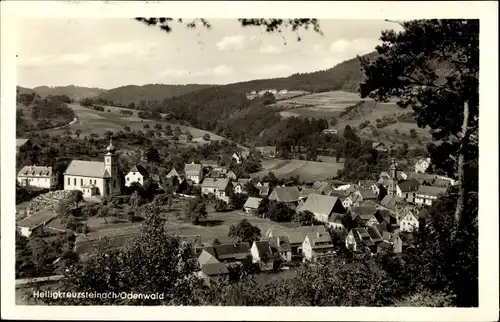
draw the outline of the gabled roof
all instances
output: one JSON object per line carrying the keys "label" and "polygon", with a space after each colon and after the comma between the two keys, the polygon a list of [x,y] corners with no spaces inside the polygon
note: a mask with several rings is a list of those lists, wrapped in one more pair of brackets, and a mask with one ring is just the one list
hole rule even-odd
{"label": "gabled roof", "polygon": [[178,177],[182,177],[184,176],[184,172],[180,170],[176,170],[175,168],[172,168],[170,172],[167,175],[167,177],[171,177],[174,176]]}
{"label": "gabled roof", "polygon": [[359,189],[357,190],[363,199],[377,199],[377,197],[373,192],[372,190],[368,189]]}
{"label": "gabled roof", "polygon": [[411,172],[409,175],[408,179],[415,179],[422,184],[424,182],[430,183],[434,181],[437,177],[436,175],[423,173],[417,173]]}
{"label": "gabled roof", "polygon": [[331,214],[328,220],[331,223],[342,224],[342,219],[344,216],[344,214],[335,213],[331,213]]}
{"label": "gabled roof", "polygon": [[396,196],[387,195],[381,200],[380,204],[385,207],[392,210],[395,210],[398,205],[405,205],[407,204],[406,200],[400,197]]}
{"label": "gabled roof", "polygon": [[447,188],[451,186],[451,182],[448,180],[440,178],[436,178],[432,183],[432,186],[440,187],[445,188]]}
{"label": "gabled roof", "polygon": [[229,183],[229,179],[225,178],[204,178],[204,179],[201,185],[202,188],[215,188],[219,191],[225,191]]}
{"label": "gabled roof", "polygon": [[304,188],[300,190],[300,198],[306,198],[311,194],[317,191],[311,188]]}
{"label": "gabled roof", "polygon": [[363,244],[367,246],[371,246],[375,244],[374,243],[371,238],[370,235],[366,229],[367,228],[355,228],[353,229],[352,230],[353,236],[357,243]]}
{"label": "gabled roof", "polygon": [[274,236],[287,236],[290,244],[301,244],[307,234],[320,232],[318,233],[322,234],[327,233],[324,225],[313,225],[309,226],[302,226],[294,228],[279,227],[275,227],[271,228],[267,231],[265,236],[267,237],[271,234]]}
{"label": "gabled roof", "polygon": [[202,272],[208,276],[214,276],[227,274],[229,273],[227,268],[223,263],[217,262],[219,263],[210,263],[202,265],[201,268]]}
{"label": "gabled roof", "polygon": [[205,250],[202,250],[202,251],[198,257],[198,261],[200,265],[211,264],[216,263],[220,263],[214,256]]}
{"label": "gabled roof", "polygon": [[276,153],[276,146],[258,146],[260,147],[255,147],[256,150],[262,153]]}
{"label": "gabled roof", "polygon": [[49,167],[43,166],[25,166],[19,171],[18,176],[25,176],[48,177],[52,176],[52,168],[50,165]]}
{"label": "gabled roof", "polygon": [[367,231],[370,236],[371,240],[375,243],[377,243],[383,240],[383,238],[376,226],[371,226],[366,228]]}
{"label": "gabled roof", "polygon": [[248,183],[251,179],[245,178],[239,178],[241,179],[237,179],[237,182],[243,186]]}
{"label": "gabled roof", "polygon": [[222,176],[222,175],[221,171],[217,170],[213,170],[211,171],[210,172],[209,177],[214,178],[221,178]]}
{"label": "gabled roof", "polygon": [[373,180],[359,180],[358,185],[362,186],[363,187],[369,187],[377,183]]}
{"label": "gabled roof", "polygon": [[218,165],[217,161],[213,160],[201,160],[200,163],[202,166],[203,167],[218,167]]}
{"label": "gabled roof", "polygon": [[290,251],[291,249],[289,238],[286,236],[273,236],[275,237],[270,237],[268,240],[272,250],[281,251]]}
{"label": "gabled roof", "polygon": [[249,197],[245,203],[243,207],[245,208],[258,209],[259,206],[262,200],[262,198],[250,197]]}
{"label": "gabled roof", "polygon": [[97,161],[93,161],[73,160],[69,165],[66,170],[64,174],[69,175],[89,177],[102,178],[107,178],[111,177],[107,170],[106,171],[104,162]]}
{"label": "gabled roof", "polygon": [[136,165],[130,169],[129,173],[132,172],[139,172],[141,175],[146,176],[148,175],[148,173],[146,169],[141,165],[139,164],[140,165]]}
{"label": "gabled roof", "polygon": [[17,138],[16,141],[16,148],[18,148],[26,144],[29,140],[30,139],[25,139]]}
{"label": "gabled roof", "polygon": [[333,247],[331,237],[329,233],[310,233],[305,236],[309,239],[309,240],[313,249],[318,248]]}
{"label": "gabled roof", "polygon": [[398,185],[399,189],[404,193],[408,192],[412,192],[417,191],[420,185],[420,183],[415,179],[410,179],[399,182]]}
{"label": "gabled roof", "polygon": [[46,208],[44,209],[39,211],[25,218],[18,222],[17,226],[22,227],[26,227],[31,229],[35,228],[40,225],[44,224],[57,217],[57,213],[54,212]]}
{"label": "gabled roof", "polygon": [[338,197],[328,196],[322,195],[315,193],[309,195],[306,201],[301,208],[302,211],[309,211],[314,214],[318,214],[326,216],[329,216],[333,209],[335,205],[339,201]]}
{"label": "gabled roof", "polygon": [[237,244],[225,244],[217,245],[213,246],[215,252],[219,260],[235,258],[238,259],[243,259],[250,254],[250,245],[247,243],[241,243]]}
{"label": "gabled roof", "polygon": [[312,189],[316,191],[316,192],[323,193],[329,186],[330,188],[330,183],[329,183],[325,181],[315,181],[313,184]]}
{"label": "gabled roof", "polygon": [[297,187],[295,186],[291,186],[293,187],[276,187],[271,194],[269,198],[271,200],[273,200],[281,202],[295,202],[300,200],[300,193]]}
{"label": "gabled roof", "polygon": [[270,245],[268,241],[267,240],[263,240],[261,241],[255,241],[254,244],[255,245],[258,252],[260,258],[263,259],[267,259],[272,258],[272,253]]}
{"label": "gabled roof", "polygon": [[422,187],[421,185],[416,193],[417,195],[421,195],[432,196],[436,197],[441,194],[445,193],[447,189],[445,188],[422,185]]}
{"label": "gabled roof", "polygon": [[376,214],[377,210],[375,207],[359,206],[355,206],[348,209],[351,213],[351,218],[355,219],[358,215],[361,219],[365,221],[370,219],[370,218]]}
{"label": "gabled roof", "polygon": [[187,175],[199,175],[200,171],[202,171],[202,166],[201,164],[197,164],[193,162],[189,164],[185,164],[184,171],[186,174]]}

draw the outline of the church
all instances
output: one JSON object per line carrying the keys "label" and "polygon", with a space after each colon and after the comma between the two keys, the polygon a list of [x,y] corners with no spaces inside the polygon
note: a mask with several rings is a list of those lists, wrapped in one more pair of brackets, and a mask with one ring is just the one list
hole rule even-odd
{"label": "church", "polygon": [[64,174],[64,190],[78,190],[82,191],[84,198],[90,198],[94,196],[100,196],[104,197],[121,194],[121,184],[118,169],[118,154],[110,139],[110,144],[106,149],[106,153],[104,157],[104,162],[94,161],[72,160]]}

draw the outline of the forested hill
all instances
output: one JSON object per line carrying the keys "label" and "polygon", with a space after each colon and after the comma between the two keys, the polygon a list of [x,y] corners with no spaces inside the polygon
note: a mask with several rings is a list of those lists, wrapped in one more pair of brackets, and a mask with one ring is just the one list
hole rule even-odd
{"label": "forested hill", "polygon": [[106,91],[105,89],[84,87],[78,86],[71,85],[67,86],[55,86],[57,87],[39,86],[32,89],[39,94],[43,98],[49,96],[60,96],[64,95],[68,97],[73,100],[78,100],[84,98],[91,97],[95,97],[102,93]]}
{"label": "forested hill", "polygon": [[162,101],[167,98],[175,96],[179,96],[184,94],[214,86],[214,85],[193,84],[181,85],[150,84],[149,84],[141,86],[133,85],[129,85],[116,88],[109,90],[100,94],[97,98],[118,106],[127,106],[132,103],[137,106],[144,100],[146,104],[149,101]]}

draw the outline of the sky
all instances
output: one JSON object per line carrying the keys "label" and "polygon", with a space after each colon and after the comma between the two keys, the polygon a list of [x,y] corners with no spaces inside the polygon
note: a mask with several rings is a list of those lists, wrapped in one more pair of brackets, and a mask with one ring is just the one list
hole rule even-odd
{"label": "sky", "polygon": [[382,30],[393,29],[395,25],[381,20],[319,20],[323,35],[318,34],[311,30],[298,32],[302,40],[297,42],[297,34],[288,29],[280,35],[266,33],[261,27],[242,27],[236,19],[210,19],[211,31],[200,27],[191,30],[177,23],[172,24],[172,33],[167,33],[156,27],[151,27],[132,19],[53,19],[32,19],[22,22],[18,30],[17,56],[17,83],[23,87],[75,85],[108,89],[126,85],[165,84],[225,84],[255,79],[280,77],[326,69],[355,56],[373,51],[379,40]]}

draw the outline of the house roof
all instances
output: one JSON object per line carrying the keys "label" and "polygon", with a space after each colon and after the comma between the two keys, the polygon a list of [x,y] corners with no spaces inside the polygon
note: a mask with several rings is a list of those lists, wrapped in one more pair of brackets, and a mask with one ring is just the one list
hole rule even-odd
{"label": "house roof", "polygon": [[197,164],[193,162],[189,164],[185,164],[184,173],[185,171],[186,175],[199,175],[199,174],[202,169],[202,165],[201,164]]}
{"label": "house roof", "polygon": [[26,144],[29,140],[30,139],[25,139],[17,138],[16,141],[16,147],[18,148]]}
{"label": "house roof", "polygon": [[357,190],[363,199],[377,199],[377,197],[373,192],[372,190],[368,189],[361,189]]}
{"label": "house roof", "polygon": [[408,203],[403,198],[396,196],[387,195],[381,200],[380,204],[385,207],[392,210],[395,210],[397,205],[405,205]]}
{"label": "house roof", "polygon": [[167,175],[167,177],[171,177],[174,176],[180,177],[184,175],[184,172],[180,170],[176,170],[175,168],[172,168],[170,172]]}
{"label": "house roof", "polygon": [[51,166],[45,167],[47,166],[25,166],[19,171],[18,176],[25,176],[48,177],[52,176],[52,168]]}
{"label": "house roof", "polygon": [[420,183],[415,179],[410,179],[399,182],[398,185],[399,188],[403,193],[408,192],[412,192],[417,191],[420,185]]}
{"label": "house roof", "polygon": [[343,214],[335,213],[331,213],[330,217],[329,217],[328,221],[332,223],[342,224],[342,219],[344,215]]}
{"label": "house roof", "polygon": [[210,263],[202,265],[201,264],[201,268],[202,272],[208,276],[214,276],[228,274],[229,272],[227,268],[223,263],[218,262],[216,263]]}
{"label": "house roof", "polygon": [[255,147],[256,150],[262,153],[276,153],[276,146],[258,146],[260,147]]}
{"label": "house roof", "polygon": [[352,218],[354,219],[359,216],[360,218],[364,220],[368,220],[373,216],[376,214],[377,210],[375,207],[365,206],[354,206],[349,209],[351,213]]}
{"label": "house roof", "polygon": [[219,260],[224,259],[233,258],[242,259],[246,257],[246,256],[250,254],[250,245],[247,243],[241,243],[237,244],[225,244],[217,245],[213,246],[215,252]]}
{"label": "house roof", "polygon": [[202,166],[203,167],[218,167],[218,165],[217,161],[213,160],[201,160],[200,163]]}
{"label": "house roof", "polygon": [[237,179],[237,182],[243,186],[249,182],[251,180],[247,178],[239,178],[241,179]]}
{"label": "house roof", "polygon": [[227,177],[231,176],[236,177],[236,174],[231,170],[227,172],[226,175]]}
{"label": "house roof", "polygon": [[301,208],[302,211],[309,211],[314,214],[318,214],[322,215],[329,216],[332,211],[335,204],[339,201],[338,197],[321,195],[316,193],[311,193]]}
{"label": "house roof", "polygon": [[369,187],[374,184],[375,184],[377,183],[373,180],[360,180],[358,183],[359,186],[365,187]]}
{"label": "house roof", "polygon": [[275,249],[278,251],[290,251],[291,249],[289,238],[286,236],[273,236],[268,239],[271,249]]}
{"label": "house roof", "polygon": [[269,236],[271,234],[274,236],[287,236],[290,244],[301,244],[307,234],[320,232],[320,234],[327,233],[326,228],[322,225],[313,225],[309,226],[302,226],[294,228],[290,228],[282,227],[278,228],[274,227],[270,229],[266,232],[266,236]]}
{"label": "house roof", "polygon": [[211,264],[216,263],[220,263],[214,256],[205,250],[202,250],[202,251],[198,257],[198,261],[200,265]]}
{"label": "house roof", "polygon": [[220,191],[225,191],[229,183],[229,179],[225,178],[205,178],[202,183],[201,185],[202,189],[203,187],[208,188],[215,188]]}
{"label": "house roof", "polygon": [[381,172],[379,177],[382,178],[390,178],[390,174],[389,176],[388,172]]}
{"label": "house roof", "polygon": [[149,175],[148,174],[147,170],[141,165],[140,164],[136,165],[130,169],[129,173],[132,172],[138,172],[142,175],[145,176]]}
{"label": "house roof", "polygon": [[372,200],[365,200],[359,205],[362,206],[378,208],[379,205],[376,202]]}
{"label": "house roof", "polygon": [[417,173],[411,172],[409,175],[408,179],[415,179],[421,183],[426,182],[430,183],[434,181],[437,177],[436,175],[424,173]]}
{"label": "house roof", "polygon": [[445,193],[447,189],[446,188],[438,187],[431,186],[421,185],[417,191],[416,194],[419,195],[434,196],[436,197],[441,194]]}
{"label": "house roof", "polygon": [[300,198],[306,198],[312,193],[316,192],[317,191],[311,188],[304,188],[300,190]]}
{"label": "house roof", "polygon": [[447,188],[451,186],[451,182],[448,180],[440,178],[436,178],[432,183],[432,186],[440,187],[445,188]]}
{"label": "house roof", "polygon": [[306,236],[309,240],[313,249],[331,247],[333,247],[332,241],[329,233],[311,233],[306,235]]}
{"label": "house roof", "polygon": [[64,174],[69,175],[89,177],[102,178],[107,178],[111,177],[107,170],[106,171],[104,162],[97,161],[93,161],[73,160],[69,165],[66,170]]}
{"label": "house roof", "polygon": [[294,202],[299,200],[300,198],[300,193],[297,187],[295,186],[291,186],[293,187],[276,187],[271,194],[269,198],[271,200],[279,201],[282,202]]}
{"label": "house roof", "polygon": [[367,228],[353,228],[352,231],[354,238],[355,239],[357,243],[365,244],[366,246],[370,246],[374,245],[374,243],[371,238],[370,235],[366,229]]}
{"label": "house roof", "polygon": [[243,207],[246,208],[257,209],[259,206],[262,200],[262,198],[250,197],[246,200],[246,201]]}
{"label": "house roof", "polygon": [[268,186],[261,186],[256,188],[260,189],[259,190],[259,195],[264,196],[268,196],[269,194],[270,187]]}
{"label": "house roof", "polygon": [[383,239],[383,238],[376,226],[371,226],[366,228],[367,231],[370,236],[371,240],[376,243],[382,241]]}
{"label": "house roof", "polygon": [[261,240],[263,241],[255,241],[254,244],[256,247],[260,258],[263,259],[267,259],[272,257],[272,253],[269,241],[265,240]]}
{"label": "house roof", "polygon": [[418,214],[418,218],[425,219],[426,219],[430,216],[429,212],[427,208],[423,208]]}
{"label": "house roof", "polygon": [[330,183],[326,181],[315,181],[313,184],[312,189],[316,191],[317,192],[321,193],[325,191],[329,186],[330,188]]}
{"label": "house roof", "polygon": [[222,176],[222,175],[221,171],[217,170],[211,170],[209,176],[212,178],[221,178]]}
{"label": "house roof", "polygon": [[56,217],[57,217],[57,213],[54,212],[46,208],[44,209],[39,211],[19,221],[17,225],[20,227],[26,227],[31,229],[48,222]]}

